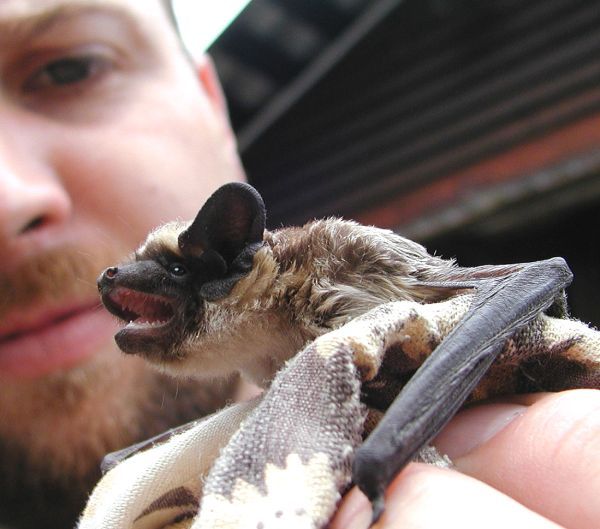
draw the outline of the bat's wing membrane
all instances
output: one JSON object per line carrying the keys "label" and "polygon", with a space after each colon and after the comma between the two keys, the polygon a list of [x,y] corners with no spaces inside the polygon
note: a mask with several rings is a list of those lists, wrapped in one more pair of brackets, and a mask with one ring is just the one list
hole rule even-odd
{"label": "bat's wing membrane", "polygon": [[413,458],[420,448],[435,436],[459,409],[502,349],[508,338],[559,299],[573,277],[563,258],[519,265],[515,271],[497,278],[467,279],[449,287],[474,288],[476,292],[471,307],[455,328],[432,353],[398,395],[377,427],[356,454],[353,471],[355,481],[374,504],[373,520],[378,519],[383,510],[383,492],[394,476]]}

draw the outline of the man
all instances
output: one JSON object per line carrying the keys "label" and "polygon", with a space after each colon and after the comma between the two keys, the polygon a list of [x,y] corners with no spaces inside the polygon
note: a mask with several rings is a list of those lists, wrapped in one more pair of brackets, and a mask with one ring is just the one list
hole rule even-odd
{"label": "man", "polygon": [[[140,360],[119,354],[112,340],[116,324],[99,306],[94,280],[101,269],[124,258],[156,224],[178,217],[191,218],[208,195],[223,182],[244,179],[227,119],[226,107],[210,61],[202,57],[194,66],[183,51],[165,7],[159,0],[1,0],[0,13],[0,522],[15,527],[71,527],[97,477],[101,455],[213,410],[230,394],[232,383],[222,383],[213,389],[197,383],[175,382],[156,373]],[[523,397],[512,402],[476,408],[460,416],[439,441],[456,459],[459,469],[475,477],[413,465],[393,483],[382,527],[439,527],[439,516],[447,526],[480,527],[483,508],[486,526],[556,527],[551,520],[575,527],[591,527],[600,517],[597,501],[600,399],[596,391],[583,391],[551,396]],[[349,493],[332,527],[367,527],[368,506],[356,491]]]}
{"label": "man", "polygon": [[170,218],[193,216],[206,197],[223,182],[243,178],[223,101],[210,64],[205,61],[195,71],[180,49],[180,44],[160,2],[110,2],[12,1],[0,1],[0,62],[1,66],[0,129],[0,384],[0,519],[25,526],[71,527],[98,475],[98,464],[103,454],[213,410],[225,401],[198,384],[180,384],[159,376],[138,359],[125,357],[113,346],[114,321],[99,305],[95,279],[102,268],[128,255],[154,226]]}

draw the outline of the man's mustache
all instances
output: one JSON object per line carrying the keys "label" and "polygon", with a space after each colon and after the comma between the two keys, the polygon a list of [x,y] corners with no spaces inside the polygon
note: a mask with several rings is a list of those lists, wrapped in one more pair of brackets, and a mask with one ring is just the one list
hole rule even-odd
{"label": "man's mustache", "polygon": [[25,260],[15,269],[9,272],[0,271],[0,319],[7,312],[16,308],[23,309],[42,303],[60,302],[62,300],[88,300],[93,296],[97,295],[96,278],[102,270],[123,260],[127,256],[127,252],[120,252],[113,248],[94,249],[69,247],[49,251]]}

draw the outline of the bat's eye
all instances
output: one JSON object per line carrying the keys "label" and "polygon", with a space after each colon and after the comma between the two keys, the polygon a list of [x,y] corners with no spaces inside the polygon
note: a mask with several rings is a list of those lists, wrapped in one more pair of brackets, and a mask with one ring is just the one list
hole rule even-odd
{"label": "bat's eye", "polygon": [[180,277],[186,275],[188,271],[187,270],[185,266],[180,263],[174,262],[176,263],[170,263],[168,266],[168,272],[174,276]]}

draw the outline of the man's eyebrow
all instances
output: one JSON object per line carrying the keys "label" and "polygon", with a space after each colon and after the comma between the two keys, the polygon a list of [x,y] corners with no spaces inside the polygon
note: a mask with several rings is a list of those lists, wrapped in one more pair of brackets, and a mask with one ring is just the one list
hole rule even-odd
{"label": "man's eyebrow", "polygon": [[71,3],[59,4],[47,9],[6,20],[0,19],[0,46],[9,45],[38,36],[51,30],[56,26],[67,21],[87,15],[100,14],[112,16],[121,20],[135,30],[139,30],[139,25],[137,20],[126,8],[116,5],[80,3]]}

